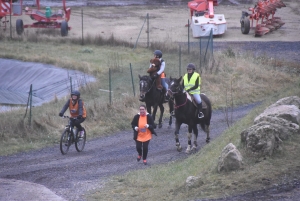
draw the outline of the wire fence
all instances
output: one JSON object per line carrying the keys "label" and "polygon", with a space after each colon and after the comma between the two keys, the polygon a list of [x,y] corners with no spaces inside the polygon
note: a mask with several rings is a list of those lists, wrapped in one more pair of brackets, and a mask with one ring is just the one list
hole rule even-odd
{"label": "wire fence", "polygon": [[[138,73],[132,70],[131,64],[123,66],[113,67],[109,69],[109,79],[102,89],[99,89],[99,94],[108,97],[107,100],[111,105],[115,99],[120,99],[127,95],[136,95],[138,91],[138,86],[134,86],[138,79]],[[191,35],[189,26],[187,26],[188,37],[186,38],[186,42],[177,42],[178,46],[178,65],[171,70],[168,66],[168,71],[179,76],[186,71],[182,69],[182,57],[186,54],[194,54],[195,56],[192,62],[196,64],[197,68],[197,71],[201,73],[203,69],[207,67],[208,63],[213,59],[213,33],[212,29],[209,36],[199,38],[197,42],[190,42]],[[87,84],[86,76],[79,76],[72,77],[68,76],[68,78],[54,82],[48,85],[39,87],[40,86],[32,85],[32,104],[37,105],[46,101],[49,97],[53,98],[53,94],[59,97],[69,93],[72,89],[77,89]],[[0,93],[5,95],[0,96],[0,112],[3,111],[12,110],[9,105],[13,104],[18,106],[23,105],[25,106],[28,103],[29,85],[27,91],[16,92],[12,93],[8,91],[3,92],[3,91],[0,87]],[[149,30],[149,20],[151,19],[147,13],[141,26],[139,34],[136,38],[135,45],[132,47],[136,48],[139,44],[144,47],[149,47],[151,40],[151,36]],[[85,38],[82,31],[82,45],[84,45]],[[144,34],[142,42],[140,39],[142,34]],[[128,90],[128,86],[132,86],[132,90]],[[84,16],[83,10],[81,15]]]}

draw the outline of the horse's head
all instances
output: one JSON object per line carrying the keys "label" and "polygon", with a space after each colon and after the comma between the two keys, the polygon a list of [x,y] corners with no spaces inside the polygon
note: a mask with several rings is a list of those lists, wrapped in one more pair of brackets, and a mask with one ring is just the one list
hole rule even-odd
{"label": "horse's head", "polygon": [[139,83],[140,91],[140,100],[143,100],[144,99],[147,92],[151,89],[152,83],[152,79],[148,76],[147,75],[141,76],[139,74],[139,79],[140,79]]}
{"label": "horse's head", "polygon": [[169,88],[167,92],[167,96],[172,98],[177,94],[182,94],[183,92],[183,88],[181,84],[182,76],[181,77],[177,79],[175,78],[170,77]]}

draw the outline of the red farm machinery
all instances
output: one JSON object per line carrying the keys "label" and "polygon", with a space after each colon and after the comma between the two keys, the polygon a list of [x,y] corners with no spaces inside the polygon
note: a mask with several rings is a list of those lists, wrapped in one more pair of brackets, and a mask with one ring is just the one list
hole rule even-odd
{"label": "red farm machinery", "polygon": [[0,0],[0,27],[4,29],[5,30],[8,26],[8,21],[9,23],[8,17],[11,16],[16,16],[21,15],[22,11],[21,10],[21,6],[14,2],[16,2],[16,0]]}
{"label": "red farm machinery", "polygon": [[[280,17],[276,17],[274,16],[277,9],[287,6],[280,0],[259,0],[256,5],[252,8],[248,8],[251,13],[245,12],[247,11],[242,11],[242,16],[240,20],[241,26],[241,32],[244,34],[248,34],[250,30],[250,28],[254,28],[253,22],[256,21],[255,32],[255,36],[262,36],[279,28],[285,24],[286,23],[282,22]],[[250,22],[251,20],[251,24],[250,26]]]}
{"label": "red farm machinery", "polygon": [[187,3],[190,10],[191,21],[190,26],[192,30],[193,36],[194,37],[198,37],[209,36],[211,30],[213,30],[213,35],[220,35],[224,34],[227,29],[227,26],[224,14],[215,14],[214,11],[214,6],[218,6],[218,1],[216,0],[194,0]]}
{"label": "red farm machinery", "polygon": [[[68,26],[68,22],[70,18],[71,13],[71,9],[66,7],[66,0],[62,0],[63,4],[63,8],[53,12],[50,7],[46,7],[45,11],[40,10],[40,0],[36,0],[36,9],[32,9],[28,7],[24,8],[25,15],[29,15],[32,20],[37,21],[32,24],[23,24],[23,19],[16,19],[16,31],[19,36],[24,32],[24,28],[60,28],[61,32],[61,36],[68,36],[68,31],[72,28]],[[6,25],[7,21],[6,17],[10,15],[16,16],[20,16],[23,14],[22,1],[13,3],[14,0],[0,0],[0,17],[5,19],[1,22]]]}

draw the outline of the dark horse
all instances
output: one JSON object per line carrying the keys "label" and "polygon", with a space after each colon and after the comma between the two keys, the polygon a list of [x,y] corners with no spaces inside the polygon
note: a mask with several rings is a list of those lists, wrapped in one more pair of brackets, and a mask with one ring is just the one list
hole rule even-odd
{"label": "dark horse", "polygon": [[[164,112],[164,105],[163,107],[164,99],[164,95],[161,90],[156,89],[155,79],[153,79],[149,76],[145,75],[141,77],[139,74],[139,79],[140,79],[139,83],[140,91],[140,100],[145,100],[146,108],[147,106],[147,112],[152,115],[153,120],[154,122],[158,106],[160,109],[160,113],[158,125],[160,129],[162,126],[162,119]],[[170,114],[173,110],[173,104],[170,100],[169,102]],[[172,122],[172,118],[170,115],[169,126],[169,128]],[[151,113],[151,109],[153,106],[153,113]]]}
{"label": "dark horse", "polygon": [[[167,93],[170,97],[174,99],[175,116],[176,120],[175,125],[175,139],[178,152],[182,150],[178,137],[179,132],[180,128],[183,123],[188,125],[188,146],[186,152],[188,153],[197,147],[197,143],[198,131],[197,124],[200,124],[202,130],[206,132],[207,136],[206,140],[207,144],[210,140],[209,133],[209,129],[212,112],[211,102],[206,95],[202,93],[200,94],[202,101],[202,110],[204,117],[200,119],[197,116],[197,109],[196,105],[192,102],[192,98],[188,93],[184,91],[183,87],[180,82],[181,82],[182,76],[178,79],[174,78],[170,78],[170,82],[169,89]],[[192,149],[191,146],[192,130],[194,134],[194,143]]]}

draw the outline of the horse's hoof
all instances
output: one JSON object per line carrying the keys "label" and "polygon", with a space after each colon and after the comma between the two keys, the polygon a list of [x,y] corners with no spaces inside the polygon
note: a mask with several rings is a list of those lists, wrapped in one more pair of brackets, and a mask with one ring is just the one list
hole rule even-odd
{"label": "horse's hoof", "polygon": [[185,152],[188,154],[189,154],[191,150],[191,146],[189,144]]}
{"label": "horse's hoof", "polygon": [[209,143],[210,142],[210,138],[207,138],[206,141],[206,143]]}
{"label": "horse's hoof", "polygon": [[177,146],[177,151],[180,152],[182,151],[182,148],[179,144],[179,146]]}
{"label": "horse's hoof", "polygon": [[197,149],[196,145],[195,147],[194,145],[191,149],[192,151]]}
{"label": "horse's hoof", "polygon": [[159,124],[159,128],[162,128],[162,124]]}

